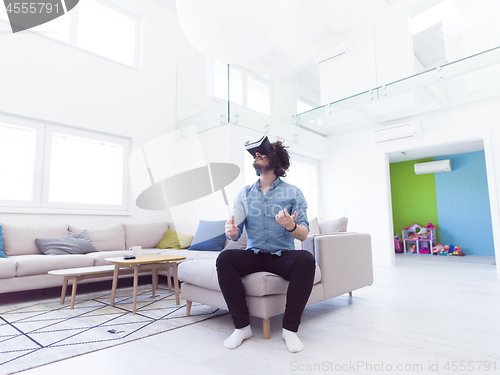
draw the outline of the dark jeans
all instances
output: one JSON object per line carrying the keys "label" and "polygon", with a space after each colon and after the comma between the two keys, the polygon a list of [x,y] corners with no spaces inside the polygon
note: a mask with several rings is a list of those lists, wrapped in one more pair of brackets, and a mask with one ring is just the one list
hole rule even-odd
{"label": "dark jeans", "polygon": [[293,250],[283,251],[281,256],[264,253],[255,254],[252,250],[225,250],[217,257],[217,271],[219,284],[236,328],[243,328],[250,324],[248,309],[246,303],[246,296],[241,277],[252,273],[265,271],[277,274],[289,282],[286,304],[282,327],[290,331],[297,332],[303,311],[305,307],[313,286],[315,270],[315,260],[310,252],[303,250]]}

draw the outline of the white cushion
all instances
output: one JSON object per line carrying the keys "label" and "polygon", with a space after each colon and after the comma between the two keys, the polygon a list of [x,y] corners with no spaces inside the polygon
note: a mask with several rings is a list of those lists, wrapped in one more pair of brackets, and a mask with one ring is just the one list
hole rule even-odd
{"label": "white cushion", "polygon": [[67,236],[69,233],[67,224],[55,225],[25,225],[1,224],[3,228],[3,233],[4,251],[7,256],[11,256],[37,254],[42,254],[42,253],[35,244],[35,239],[40,238]]}
{"label": "white cushion", "polygon": [[320,224],[319,225],[320,234],[326,234],[340,232],[346,232],[347,228],[348,219],[346,217],[342,217],[340,218],[334,219],[327,221],[324,222]]}
{"label": "white cushion", "polygon": [[14,260],[5,258],[0,258],[0,279],[6,279],[13,278],[16,276],[16,272],[17,264]]}
{"label": "white cushion", "polygon": [[87,228],[74,226],[70,225],[69,228],[71,234],[79,232],[85,229],[87,230],[94,244],[98,249],[102,251],[119,250],[126,250],[125,239],[125,233],[123,224],[119,224],[115,224],[100,226],[96,226]]}
{"label": "white cushion", "polygon": [[128,249],[133,246],[142,246],[142,248],[155,248],[156,246],[161,240],[169,228],[168,222],[156,222],[158,223],[134,224],[124,224],[126,247]]}
{"label": "white cushion", "polygon": [[319,235],[320,233],[319,223],[317,218],[314,218],[309,221],[309,235]]}
{"label": "white cushion", "polygon": [[93,259],[89,258],[82,254],[71,254],[67,255],[25,255],[12,257],[11,259],[17,262],[17,276],[20,277],[47,274],[48,271],[62,269],[84,267],[89,267],[94,265]]}

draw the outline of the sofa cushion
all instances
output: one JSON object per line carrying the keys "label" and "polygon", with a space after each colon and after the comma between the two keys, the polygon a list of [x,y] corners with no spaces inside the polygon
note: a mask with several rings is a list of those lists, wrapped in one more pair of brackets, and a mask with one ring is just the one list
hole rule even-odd
{"label": "sofa cushion", "polygon": [[198,227],[191,245],[188,249],[190,250],[209,251],[221,251],[226,240],[225,231],[225,221],[208,221],[200,220]]}
{"label": "sofa cushion", "polygon": [[71,235],[61,237],[41,238],[35,240],[37,247],[46,255],[82,254],[94,252],[99,252],[100,250],[93,244],[87,231],[84,230]]}
{"label": "sofa cushion", "polygon": [[3,243],[2,230],[2,226],[0,226],[0,258],[6,258],[6,254],[3,251]]}
{"label": "sofa cushion", "polygon": [[[215,259],[195,259],[188,262],[184,262],[179,265],[179,280],[183,282],[206,288],[211,290],[220,291],[217,275]],[[279,276],[269,272],[258,272],[242,277],[243,283],[247,296],[260,296],[276,294],[286,294],[288,286],[288,282]],[[314,280],[314,284],[321,282],[321,272],[317,263]]]}
{"label": "sofa cushion", "polygon": [[88,232],[92,241],[97,248],[102,251],[119,250],[126,250],[125,239],[125,232],[123,224],[115,224],[100,226],[95,226],[87,228],[72,226],[71,224],[69,227],[70,235],[81,231],[87,229]]}
{"label": "sofa cushion", "polygon": [[319,223],[317,218],[314,218],[309,221],[309,235],[318,235],[320,234],[320,230]]}
{"label": "sofa cushion", "polygon": [[3,233],[4,251],[7,256],[11,256],[35,254],[42,254],[35,243],[35,239],[47,237],[58,237],[68,235],[68,224],[54,225],[28,225],[8,224],[2,223]]}
{"label": "sofa cushion", "polygon": [[247,248],[247,235],[246,228],[243,228],[243,231],[239,239],[236,241],[229,240],[227,244],[224,248],[223,250],[233,249],[244,250]]}
{"label": "sofa cushion", "polygon": [[324,234],[340,232],[346,232],[347,230],[347,226],[348,220],[346,217],[342,217],[340,218],[339,218],[323,222],[323,223],[319,224],[320,234]]}
{"label": "sofa cushion", "polygon": [[129,224],[124,224],[126,249],[128,249],[133,246],[142,246],[142,248],[153,248],[157,245],[168,230],[169,226],[167,222],[157,222],[155,223]]}
{"label": "sofa cushion", "polygon": [[89,258],[85,255],[80,254],[58,255],[43,255],[39,254],[37,255],[28,255],[16,256],[9,258],[17,263],[17,276],[19,277],[37,275],[43,275],[52,270],[57,270],[61,269],[93,266],[93,259]]}
{"label": "sofa cushion", "polygon": [[175,231],[170,227],[163,237],[156,246],[155,248],[160,249],[187,249],[191,244],[193,240],[194,236],[179,233]]}
{"label": "sofa cushion", "polygon": [[1,260],[0,258],[0,279],[5,279],[14,278],[16,275],[16,269],[17,265],[15,261],[11,259],[6,259],[2,258]]}

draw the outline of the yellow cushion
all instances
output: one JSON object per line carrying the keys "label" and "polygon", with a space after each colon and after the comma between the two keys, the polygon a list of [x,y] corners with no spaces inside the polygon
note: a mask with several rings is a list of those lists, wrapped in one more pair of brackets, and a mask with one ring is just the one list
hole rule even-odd
{"label": "yellow cushion", "polygon": [[183,234],[177,233],[178,241],[179,239],[181,249],[187,249],[191,244],[193,240],[194,236],[190,235]]}
{"label": "yellow cushion", "polygon": [[184,249],[189,247],[194,237],[189,235],[181,234],[174,231],[173,229],[169,228],[165,235],[160,241],[156,247],[158,249]]}

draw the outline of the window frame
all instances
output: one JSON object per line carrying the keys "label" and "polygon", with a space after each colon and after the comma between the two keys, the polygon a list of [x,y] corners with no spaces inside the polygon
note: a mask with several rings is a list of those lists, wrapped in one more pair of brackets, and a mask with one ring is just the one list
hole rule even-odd
{"label": "window frame", "polygon": [[0,200],[0,208],[8,208],[9,210],[18,207],[29,209],[30,208],[32,209],[38,207],[37,202],[39,202],[41,198],[41,181],[38,177],[39,172],[42,167],[42,163],[44,151],[43,138],[44,140],[44,126],[28,120],[22,121],[12,121],[0,118],[0,123],[6,126],[21,127],[35,129],[35,158],[33,168],[33,176],[31,200],[26,201],[24,200]]}
{"label": "window frame", "polygon": [[[11,116],[0,114],[0,122],[9,125],[22,126],[36,129],[36,146],[33,188],[31,201],[0,200],[0,213],[23,213],[46,214],[78,214],[101,215],[131,215],[129,174],[128,167],[128,157],[130,153],[132,138],[88,129],[84,129],[71,126],[18,116]],[[95,139],[122,145],[123,149],[122,200],[121,205],[85,204],[49,202],[50,164],[52,132],[64,133],[80,137]]]}

